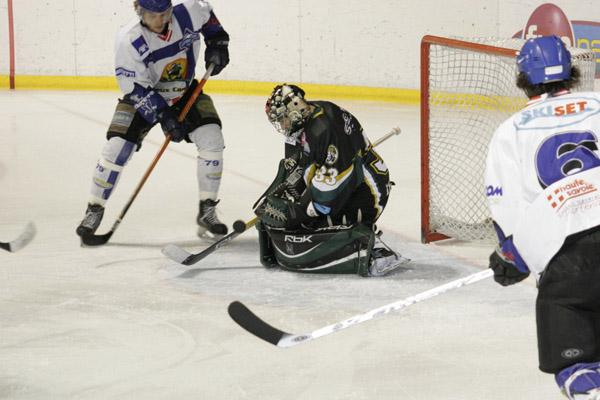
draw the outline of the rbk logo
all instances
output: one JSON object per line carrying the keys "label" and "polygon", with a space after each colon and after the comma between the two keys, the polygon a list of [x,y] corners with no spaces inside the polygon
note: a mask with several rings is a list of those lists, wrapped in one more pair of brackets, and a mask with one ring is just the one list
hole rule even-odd
{"label": "rbk logo", "polygon": [[302,236],[289,235],[285,235],[284,240],[286,242],[300,243],[304,243],[307,242],[312,243],[311,239],[312,235]]}

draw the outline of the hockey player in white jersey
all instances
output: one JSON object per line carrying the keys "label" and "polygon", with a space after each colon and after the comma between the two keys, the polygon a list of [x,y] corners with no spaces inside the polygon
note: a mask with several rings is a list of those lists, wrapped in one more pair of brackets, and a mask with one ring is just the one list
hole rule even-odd
{"label": "hockey player in white jersey", "polygon": [[485,178],[487,196],[499,239],[499,247],[489,258],[495,281],[505,286],[517,283],[533,273],[538,281],[539,290],[536,303],[539,367],[544,372],[555,374],[556,381],[565,395],[572,400],[600,400],[600,190],[600,153],[597,148],[600,131],[600,94],[587,92],[571,93],[570,89],[577,84],[580,72],[571,65],[571,55],[558,37],[548,36],[528,40],[517,57],[518,75],[517,84],[530,98],[528,105],[506,121],[497,129],[490,143]]}
{"label": "hockey player in white jersey", "polygon": [[105,203],[111,195],[123,169],[132,156],[140,147],[145,136],[154,125],[159,123],[165,134],[169,133],[173,142],[193,142],[198,148],[197,173],[199,192],[199,212],[197,218],[199,236],[207,231],[219,235],[227,234],[227,228],[218,218],[215,211],[223,166],[223,155],[224,143],[219,116],[210,97],[204,93],[200,94],[182,123],[177,122],[178,115],[197,84],[194,78],[196,66],[199,61],[202,36],[205,43],[204,61],[207,68],[210,63],[214,65],[212,76],[217,74],[229,63],[228,44],[230,38],[216,17],[210,4],[201,0],[184,0],[172,4],[170,0],[136,0],[133,4],[138,17],[119,31],[115,46],[115,74],[124,97],[119,100],[107,134],[107,141],[103,148],[93,176],[91,192],[85,216],[75,232],[80,236],[92,235],[97,229],[103,216]]}

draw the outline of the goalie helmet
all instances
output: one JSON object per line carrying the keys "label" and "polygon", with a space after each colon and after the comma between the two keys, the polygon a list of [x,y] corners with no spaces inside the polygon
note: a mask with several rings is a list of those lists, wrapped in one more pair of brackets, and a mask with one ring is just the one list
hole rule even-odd
{"label": "goalie helmet", "polygon": [[278,132],[287,137],[297,136],[301,131],[307,118],[310,114],[310,107],[304,98],[305,93],[299,86],[284,84],[275,86],[265,106],[265,111],[269,120]]}
{"label": "goalie helmet", "polygon": [[173,6],[172,5],[171,0],[137,0],[136,4],[145,10],[156,13],[161,13],[166,11]]}
{"label": "goalie helmet", "polygon": [[534,85],[539,84],[560,81],[569,79],[571,75],[571,55],[564,44],[561,39],[554,35],[541,37],[528,40],[523,46],[517,57],[517,65],[519,72],[524,73],[530,83]]}

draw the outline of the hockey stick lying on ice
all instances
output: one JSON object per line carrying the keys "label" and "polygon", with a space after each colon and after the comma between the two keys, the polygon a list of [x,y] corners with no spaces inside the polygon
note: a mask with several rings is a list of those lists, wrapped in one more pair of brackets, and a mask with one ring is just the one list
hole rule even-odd
{"label": "hockey stick lying on ice", "polygon": [[[157,153],[135,189],[133,193],[110,230],[106,234],[81,236],[82,245],[91,246],[98,246],[106,244],[110,239],[120,224],[135,199],[141,190],[152,171],[165,151],[171,140],[170,134],[167,134],[161,147]],[[211,64],[191,95],[178,117],[179,122],[183,121],[199,95],[215,67]]]}
{"label": "hockey stick lying on ice", "polygon": [[488,269],[445,284],[399,301],[385,305],[362,314],[359,314],[345,320],[318,329],[309,333],[299,334],[288,333],[280,330],[268,324],[257,316],[241,302],[235,301],[229,305],[228,312],[231,318],[239,325],[250,333],[278,347],[290,347],[319,338],[384,315],[392,312],[401,310],[411,305],[436,296],[445,292],[483,280],[493,275],[493,270]]}
{"label": "hockey stick lying on ice", "polygon": [[29,222],[23,232],[15,239],[9,242],[0,242],[0,248],[10,252],[15,252],[26,246],[34,237],[36,233],[35,225],[31,222]]}
{"label": "hockey stick lying on ice", "polygon": [[[162,249],[162,253],[169,258],[181,264],[189,266],[198,262],[227,244],[236,237],[255,225],[257,221],[256,217],[247,222],[241,221],[242,220],[235,221],[233,225],[234,231],[219,240],[207,248],[198,253],[190,253],[182,248],[172,244],[168,245]],[[396,127],[373,143],[372,146],[374,147],[380,144],[392,136],[400,134],[402,129]]]}

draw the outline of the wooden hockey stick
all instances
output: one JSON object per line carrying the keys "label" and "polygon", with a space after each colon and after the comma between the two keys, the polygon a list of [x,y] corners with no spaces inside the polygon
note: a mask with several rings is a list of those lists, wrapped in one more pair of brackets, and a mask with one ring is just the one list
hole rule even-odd
{"label": "wooden hockey stick", "polygon": [[[171,140],[171,135],[167,134],[161,147],[157,153],[123,209],[111,228],[107,233],[99,235],[89,235],[80,237],[82,244],[88,246],[98,246],[106,244],[110,239],[118,227],[147,180],[154,168],[165,151]],[[210,76],[214,68],[214,64],[211,64],[194,90],[181,112],[178,118],[179,123],[183,121],[199,95]]]}
{"label": "wooden hockey stick", "polygon": [[[168,245],[161,250],[163,254],[172,260],[181,264],[189,266],[198,262],[222,247],[247,230],[255,225],[257,221],[257,217],[254,217],[243,225],[243,221],[236,221],[234,224],[234,231],[228,234],[207,248],[197,253],[190,253],[182,248],[172,244]],[[402,129],[395,127],[389,132],[374,142],[372,145],[374,147],[380,144],[392,136],[400,134]]]}
{"label": "wooden hockey stick", "polygon": [[321,328],[308,333],[297,334],[285,332],[265,322],[239,301],[232,302],[228,308],[229,315],[235,322],[247,331],[257,337],[278,347],[283,348],[290,347],[313,340],[388,314],[392,312],[401,310],[410,306],[438,295],[482,280],[492,276],[494,271],[487,269],[462,278],[458,279],[408,298],[391,303]]}
{"label": "wooden hockey stick", "polygon": [[0,248],[10,252],[15,252],[26,246],[34,237],[36,233],[36,229],[33,222],[29,222],[22,233],[15,239],[9,242],[0,242]]}

